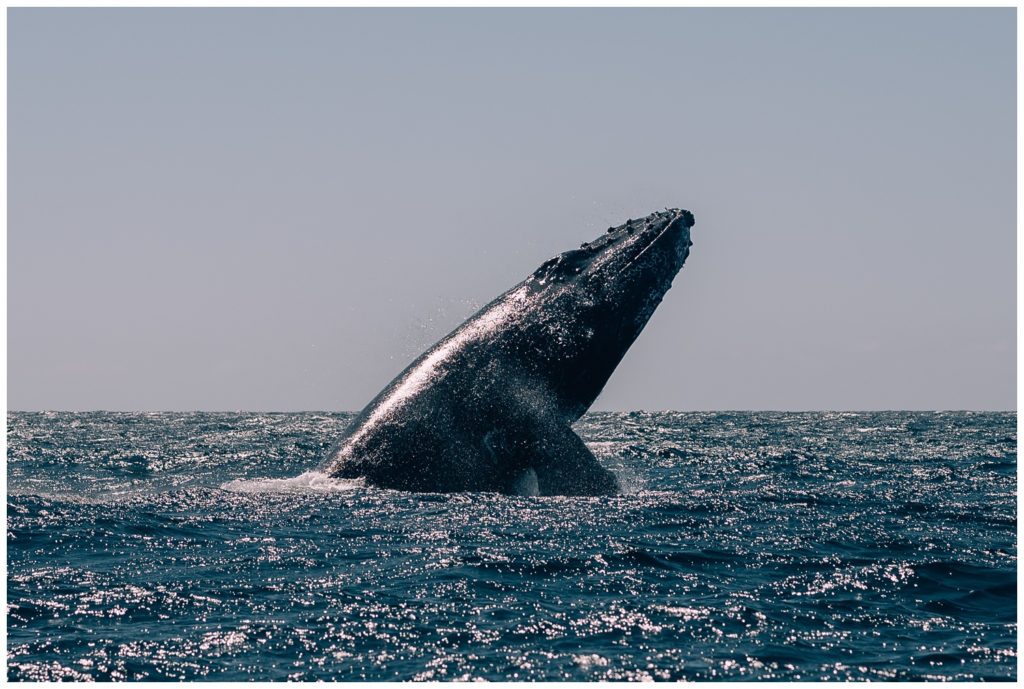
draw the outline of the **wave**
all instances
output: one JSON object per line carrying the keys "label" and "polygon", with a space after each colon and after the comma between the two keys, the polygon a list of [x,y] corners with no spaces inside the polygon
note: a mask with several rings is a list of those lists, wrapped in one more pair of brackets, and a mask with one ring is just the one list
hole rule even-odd
{"label": "wave", "polygon": [[280,478],[235,479],[222,484],[220,488],[226,491],[239,493],[308,494],[347,492],[365,487],[365,481],[361,479],[338,479],[317,471],[309,471],[294,477]]}

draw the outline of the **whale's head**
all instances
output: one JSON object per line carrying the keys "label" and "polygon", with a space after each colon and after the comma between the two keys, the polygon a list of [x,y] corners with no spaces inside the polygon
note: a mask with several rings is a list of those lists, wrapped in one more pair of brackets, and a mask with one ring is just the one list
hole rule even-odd
{"label": "whale's head", "polygon": [[671,209],[610,228],[597,239],[545,261],[524,284],[538,306],[528,328],[537,367],[563,402],[566,416],[577,417],[592,404],[614,370],[658,306],[688,256],[691,244],[690,233],[695,218],[688,210]]}

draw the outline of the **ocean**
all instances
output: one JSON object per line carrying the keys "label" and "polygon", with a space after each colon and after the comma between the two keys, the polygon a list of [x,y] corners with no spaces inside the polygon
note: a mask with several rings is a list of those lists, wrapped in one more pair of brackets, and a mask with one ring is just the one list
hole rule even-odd
{"label": "ocean", "polygon": [[60,413],[8,414],[7,581],[8,680],[197,680],[617,680],[879,679],[1010,680],[1017,679],[1016,413],[814,413],[589,413],[575,427],[626,488],[621,496],[595,498],[403,493],[328,478],[317,471],[353,416],[347,413]]}

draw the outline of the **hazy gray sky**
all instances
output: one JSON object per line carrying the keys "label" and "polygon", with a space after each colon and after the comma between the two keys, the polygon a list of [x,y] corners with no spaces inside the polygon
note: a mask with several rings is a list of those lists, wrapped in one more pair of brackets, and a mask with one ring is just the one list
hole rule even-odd
{"label": "hazy gray sky", "polygon": [[684,271],[594,407],[600,409],[1014,409],[1016,404],[1015,179],[1015,14],[1013,9],[823,10],[71,10],[11,9],[9,15],[8,407],[12,409],[358,410],[427,345],[555,253],[575,247],[609,225],[670,205],[696,214],[695,245]]}

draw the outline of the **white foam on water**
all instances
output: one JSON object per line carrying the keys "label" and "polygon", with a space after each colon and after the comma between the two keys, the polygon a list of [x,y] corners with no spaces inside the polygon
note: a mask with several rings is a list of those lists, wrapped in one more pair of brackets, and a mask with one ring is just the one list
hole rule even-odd
{"label": "white foam on water", "polygon": [[268,478],[246,479],[236,479],[220,485],[222,490],[243,493],[304,494],[319,493],[345,492],[364,487],[365,483],[364,479],[343,479],[333,478],[321,472],[315,471],[310,471],[294,477],[277,479]]}
{"label": "white foam on water", "polygon": [[644,487],[643,482],[634,473],[629,471],[624,467],[606,467],[616,477],[620,491],[619,495],[634,495],[640,493]]}

